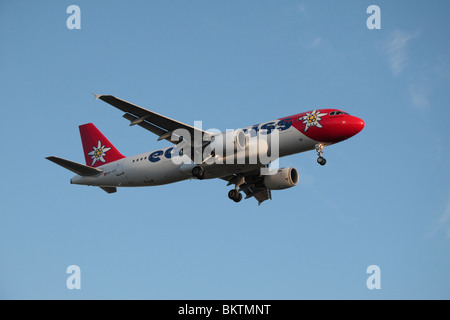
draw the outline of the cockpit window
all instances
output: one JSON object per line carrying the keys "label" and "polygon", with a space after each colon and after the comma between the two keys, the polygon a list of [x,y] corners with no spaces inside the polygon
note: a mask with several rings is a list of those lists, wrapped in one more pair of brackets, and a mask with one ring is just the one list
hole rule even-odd
{"label": "cockpit window", "polygon": [[332,116],[337,115],[341,115],[343,114],[348,115],[350,114],[342,111],[333,111],[328,115]]}

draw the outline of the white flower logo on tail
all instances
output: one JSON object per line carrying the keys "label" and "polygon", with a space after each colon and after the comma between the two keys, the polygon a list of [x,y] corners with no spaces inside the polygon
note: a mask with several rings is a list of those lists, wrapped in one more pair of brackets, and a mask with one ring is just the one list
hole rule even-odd
{"label": "white flower logo on tail", "polygon": [[315,110],[310,113],[307,112],[305,116],[302,117],[298,120],[304,120],[303,123],[303,124],[307,124],[305,126],[305,132],[307,131],[309,127],[311,127],[315,126],[319,128],[322,128],[322,126],[319,122],[321,119],[322,121],[321,117],[327,115],[327,113],[320,113],[320,110]]}
{"label": "white flower logo on tail", "polygon": [[97,161],[106,162],[104,158],[106,152],[110,150],[111,149],[110,147],[106,148],[104,147],[106,146],[102,145],[100,140],[98,141],[98,145],[96,148],[94,145],[93,150],[87,154],[90,155],[92,160],[93,160],[91,166],[93,166]]}

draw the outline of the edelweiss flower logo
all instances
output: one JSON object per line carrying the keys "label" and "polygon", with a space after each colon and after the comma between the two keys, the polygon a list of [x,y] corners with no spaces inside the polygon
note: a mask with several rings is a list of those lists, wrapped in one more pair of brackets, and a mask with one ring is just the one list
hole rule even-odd
{"label": "edelweiss flower logo", "polygon": [[307,112],[305,116],[304,116],[299,119],[304,120],[302,124],[306,124],[304,132],[305,131],[306,132],[307,131],[309,127],[311,127],[315,126],[319,128],[322,128],[322,126],[319,122],[323,116],[327,115],[327,113],[320,113],[320,110],[315,110],[310,113]]}
{"label": "edelweiss flower logo", "polygon": [[98,141],[98,145],[96,148],[94,145],[93,150],[87,154],[90,155],[93,160],[91,166],[93,166],[97,161],[106,162],[104,158],[106,152],[110,150],[112,148],[105,148],[104,144],[103,147],[100,140]]}

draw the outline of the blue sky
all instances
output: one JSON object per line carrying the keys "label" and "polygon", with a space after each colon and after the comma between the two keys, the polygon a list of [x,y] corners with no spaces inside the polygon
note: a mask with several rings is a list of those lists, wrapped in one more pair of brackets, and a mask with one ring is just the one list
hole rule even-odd
{"label": "blue sky", "polygon": [[[336,299],[450,299],[450,198],[448,156],[450,83],[449,2],[442,1],[73,1],[1,1],[0,6],[0,65],[2,174],[0,224],[0,298],[65,299]],[[94,103],[92,92],[114,95],[186,123],[202,120],[205,128],[232,129],[317,108],[338,107],[364,119],[367,127],[354,138],[325,149],[326,167],[318,166],[314,151],[283,158],[279,164],[298,168],[301,182],[294,188],[273,192],[273,199],[258,206],[252,199],[236,204],[227,199],[228,188],[223,181],[187,181],[162,187],[121,189],[111,196],[97,188],[69,185],[72,174],[44,159],[49,154],[84,162],[77,126],[92,121],[124,155],[131,155],[167,146],[168,142],[157,142],[155,136],[138,127],[129,127],[121,112],[100,101]],[[81,30],[66,29],[66,8],[73,3],[81,7]],[[66,289],[66,268],[70,265],[80,265],[82,290]],[[381,290],[366,289],[366,267],[375,264],[381,267]],[[374,3],[381,7],[381,30],[368,30],[366,8]]]}

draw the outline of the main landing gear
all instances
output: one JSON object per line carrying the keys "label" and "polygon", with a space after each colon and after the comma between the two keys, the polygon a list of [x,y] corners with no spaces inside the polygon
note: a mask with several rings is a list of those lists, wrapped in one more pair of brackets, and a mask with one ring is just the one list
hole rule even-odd
{"label": "main landing gear", "polygon": [[239,191],[239,187],[244,184],[245,184],[245,177],[241,175],[237,174],[234,178],[229,181],[228,185],[235,184],[235,188],[229,191],[228,193],[228,197],[232,200],[236,202],[236,203],[241,201],[243,197],[241,193]]}
{"label": "main landing gear", "polygon": [[316,150],[318,155],[317,162],[322,166],[326,164],[326,159],[322,157],[323,153],[323,148],[325,147],[321,144],[316,144],[315,147]]}
{"label": "main landing gear", "polygon": [[200,179],[200,180],[204,178],[205,174],[205,169],[199,166],[195,166],[192,170],[192,174],[195,178]]}
{"label": "main landing gear", "polygon": [[232,200],[236,202],[240,202],[242,199],[242,195],[237,189],[233,189],[228,192],[228,197]]}

